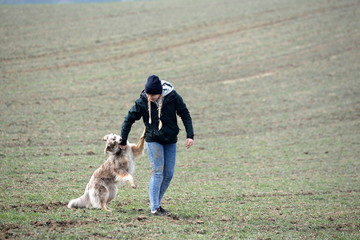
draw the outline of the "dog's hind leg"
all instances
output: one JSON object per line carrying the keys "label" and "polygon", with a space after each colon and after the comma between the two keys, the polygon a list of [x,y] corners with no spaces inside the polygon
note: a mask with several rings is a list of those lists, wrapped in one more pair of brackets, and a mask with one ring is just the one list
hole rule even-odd
{"label": "dog's hind leg", "polygon": [[91,203],[92,204],[92,208],[100,208],[105,210],[108,211],[107,207],[106,206],[109,196],[109,192],[107,188],[107,187],[102,184],[95,184],[94,188],[90,190],[89,194]]}
{"label": "dog's hind leg", "polygon": [[107,208],[107,201],[105,200],[101,200],[101,208],[106,211],[112,211],[112,210]]}

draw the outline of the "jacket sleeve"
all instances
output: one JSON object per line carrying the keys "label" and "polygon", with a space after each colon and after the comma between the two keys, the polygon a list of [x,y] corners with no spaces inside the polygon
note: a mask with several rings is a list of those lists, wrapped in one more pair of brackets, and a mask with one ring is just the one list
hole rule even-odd
{"label": "jacket sleeve", "polygon": [[137,101],[136,99],[134,106],[130,109],[122,124],[121,131],[121,139],[122,137],[121,145],[125,145],[127,144],[128,136],[131,130],[131,128],[134,122],[140,119],[142,115],[142,110],[140,104],[140,99],[138,99]]}
{"label": "jacket sleeve", "polygon": [[194,134],[192,120],[190,113],[187,107],[182,98],[178,93],[177,95],[177,113],[180,117],[181,118],[185,128],[187,137],[188,138],[194,139]]}

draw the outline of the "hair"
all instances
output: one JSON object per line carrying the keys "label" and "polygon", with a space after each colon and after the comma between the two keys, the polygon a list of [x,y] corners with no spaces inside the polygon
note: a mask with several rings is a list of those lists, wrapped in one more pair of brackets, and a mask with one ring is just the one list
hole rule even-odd
{"label": "hair", "polygon": [[[159,124],[158,129],[160,130],[162,127],[162,122],[160,118],[161,116],[161,108],[162,110],[163,98],[161,94],[159,99],[158,106],[158,112]],[[151,111],[151,101],[148,100],[148,104],[149,118],[149,124],[152,124]]]}

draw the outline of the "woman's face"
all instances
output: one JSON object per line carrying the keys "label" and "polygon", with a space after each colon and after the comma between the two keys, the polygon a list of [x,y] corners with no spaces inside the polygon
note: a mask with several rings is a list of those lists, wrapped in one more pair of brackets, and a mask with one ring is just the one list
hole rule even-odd
{"label": "woman's face", "polygon": [[161,95],[159,94],[146,94],[147,96],[148,101],[153,102],[157,101]]}

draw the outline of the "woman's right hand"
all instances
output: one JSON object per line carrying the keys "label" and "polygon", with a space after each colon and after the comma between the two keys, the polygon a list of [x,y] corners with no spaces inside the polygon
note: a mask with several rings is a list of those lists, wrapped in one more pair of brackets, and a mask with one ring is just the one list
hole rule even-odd
{"label": "woman's right hand", "polygon": [[127,149],[127,145],[121,145],[119,146],[121,150],[126,150]]}

